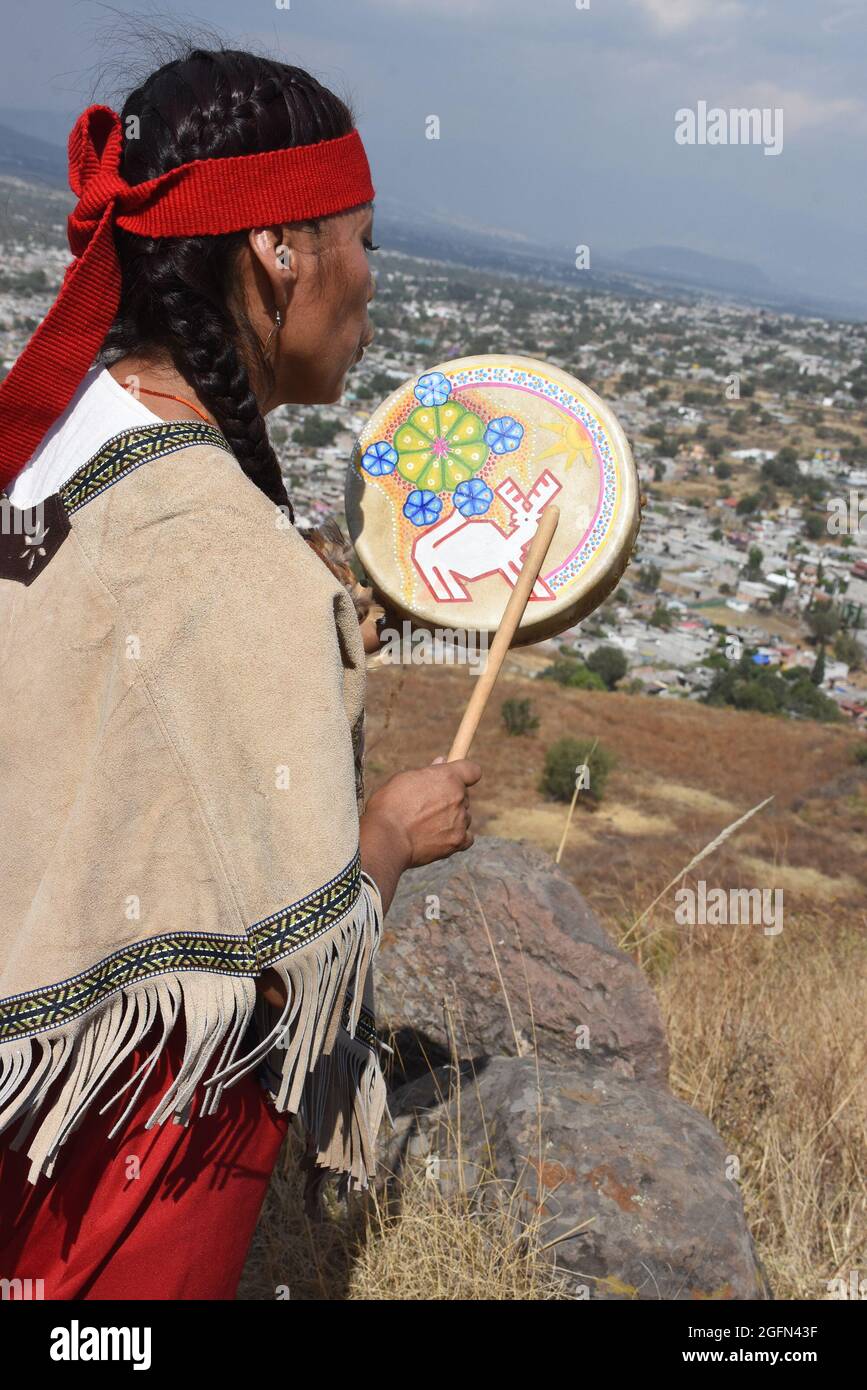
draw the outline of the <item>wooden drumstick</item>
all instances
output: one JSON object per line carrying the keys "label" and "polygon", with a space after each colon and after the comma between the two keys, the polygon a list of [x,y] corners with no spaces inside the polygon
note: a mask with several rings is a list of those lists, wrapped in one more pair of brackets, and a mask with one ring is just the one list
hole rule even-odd
{"label": "wooden drumstick", "polygon": [[532,589],[540,572],[559,520],[559,507],[549,504],[543,511],[517,581],[510,596],[489,652],[485,671],[478,678],[474,691],[468,703],[447,759],[453,761],[467,757],[473,739],[502,664],[524,612]]}

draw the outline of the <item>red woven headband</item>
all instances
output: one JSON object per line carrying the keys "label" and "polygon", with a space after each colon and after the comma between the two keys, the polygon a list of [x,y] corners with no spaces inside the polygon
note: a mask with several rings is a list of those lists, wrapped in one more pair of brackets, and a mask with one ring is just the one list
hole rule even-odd
{"label": "red woven headband", "polygon": [[114,224],[147,238],[211,235],[327,215],[369,202],[374,194],[367,157],[358,131],[314,144],[257,154],[192,161],[145,183],[129,186],[119,174],[123,132],[118,114],[106,106],[91,106],[78,119],[68,141],[69,184],[80,200],[68,220],[68,238],[75,260],[69,265],[58,298],[0,387],[0,487],[14,478],[71,399],[97,353],[119,307],[121,276],[112,230]]}

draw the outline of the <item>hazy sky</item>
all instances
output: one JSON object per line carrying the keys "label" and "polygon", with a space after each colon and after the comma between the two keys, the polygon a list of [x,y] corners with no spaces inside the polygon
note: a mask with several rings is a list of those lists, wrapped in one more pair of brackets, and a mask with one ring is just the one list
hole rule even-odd
{"label": "hazy sky", "polygon": [[[91,99],[120,101],[130,80],[154,65],[138,34],[144,16],[216,30],[232,45],[255,47],[308,68],[352,99],[370,155],[377,193],[423,212],[431,208],[479,226],[505,229],[569,248],[584,242],[601,255],[661,242],[753,262],[787,289],[867,300],[865,139],[867,135],[867,0],[592,0],[580,10],[572,0],[290,0],[286,10],[271,0],[192,0],[149,10],[140,1],[118,0],[110,7],[87,0],[46,0],[26,6],[4,0],[0,106],[36,135],[59,130],[41,112],[68,120]],[[760,145],[685,145],[675,142],[675,112],[702,102],[711,107],[764,107],[783,110],[783,152],[768,157]],[[425,119],[439,116],[440,140],[425,139]]]}

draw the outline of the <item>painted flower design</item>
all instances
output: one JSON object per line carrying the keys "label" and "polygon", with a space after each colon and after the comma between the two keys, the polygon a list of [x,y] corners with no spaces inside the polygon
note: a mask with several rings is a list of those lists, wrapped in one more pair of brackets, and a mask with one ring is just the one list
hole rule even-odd
{"label": "painted flower design", "polygon": [[490,450],[484,440],[485,426],[481,418],[455,401],[448,401],[441,405],[417,407],[396,431],[393,442],[398,455],[397,469],[401,476],[420,487],[436,492],[444,490],[453,491],[458,484],[471,478],[486,462]]}
{"label": "painted flower design", "polygon": [[463,516],[468,517],[481,514],[488,510],[493,499],[493,491],[482,479],[475,478],[462,482],[455,488],[454,497],[455,506]]}
{"label": "painted flower design", "polygon": [[398,456],[396,450],[385,440],[379,440],[366,448],[361,461],[362,467],[373,476],[382,476],[393,472],[398,462]]}
{"label": "painted flower design", "polygon": [[503,416],[489,422],[484,437],[485,443],[498,455],[515,451],[520,445],[524,431],[523,427],[517,420],[510,416]]}
{"label": "painted flower design", "polygon": [[406,499],[403,508],[404,515],[416,526],[423,526],[430,525],[437,520],[442,510],[442,501],[435,493],[427,490],[416,489],[411,492]]}
{"label": "painted flower design", "polygon": [[444,404],[451,394],[452,384],[442,372],[429,372],[420,377],[414,389],[414,394],[421,403],[426,406],[436,406]]}

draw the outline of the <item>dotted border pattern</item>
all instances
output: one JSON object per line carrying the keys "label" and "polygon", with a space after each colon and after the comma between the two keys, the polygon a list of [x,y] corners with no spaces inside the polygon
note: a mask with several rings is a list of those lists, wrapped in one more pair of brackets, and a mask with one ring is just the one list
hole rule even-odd
{"label": "dotted border pattern", "polygon": [[489,382],[518,386],[545,397],[579,421],[589,432],[602,463],[603,481],[601,504],[589,533],[578,548],[570,554],[559,568],[544,578],[554,591],[565,586],[583,570],[591,559],[605,544],[618,506],[620,493],[617,470],[610,442],[599,421],[574,395],[561,385],[535,372],[520,368],[487,367],[461,370],[448,374],[454,390],[471,385],[482,385]]}

